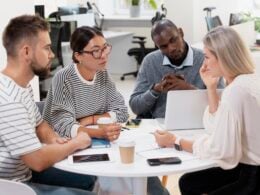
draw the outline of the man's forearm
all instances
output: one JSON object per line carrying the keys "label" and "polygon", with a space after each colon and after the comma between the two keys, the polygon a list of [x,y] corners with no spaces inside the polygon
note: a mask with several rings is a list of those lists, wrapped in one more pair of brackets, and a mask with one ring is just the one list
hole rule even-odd
{"label": "man's forearm", "polygon": [[52,143],[54,139],[58,137],[58,136],[48,123],[45,121],[44,120],[41,124],[36,127],[36,132],[39,139],[42,143]]}
{"label": "man's forearm", "polygon": [[78,149],[80,149],[77,140],[72,140],[65,144],[49,144],[44,146],[40,149],[36,151],[26,155],[22,156],[22,159],[28,167],[35,171],[42,171],[56,163],[62,160],[74,152]]}

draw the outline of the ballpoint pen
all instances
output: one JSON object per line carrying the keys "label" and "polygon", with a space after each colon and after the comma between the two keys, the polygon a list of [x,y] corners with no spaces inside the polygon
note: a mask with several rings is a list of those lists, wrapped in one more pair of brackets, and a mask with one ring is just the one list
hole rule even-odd
{"label": "ballpoint pen", "polygon": [[129,128],[125,127],[121,127],[122,130],[131,130]]}

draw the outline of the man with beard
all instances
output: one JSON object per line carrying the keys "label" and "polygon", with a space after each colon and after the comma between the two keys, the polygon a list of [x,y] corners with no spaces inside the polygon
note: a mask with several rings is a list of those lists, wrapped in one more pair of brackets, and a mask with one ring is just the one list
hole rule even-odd
{"label": "man with beard", "polygon": [[51,44],[48,23],[43,19],[38,16],[24,15],[11,19],[3,34],[3,44],[7,53],[7,64],[0,74],[0,174],[0,178],[10,180],[18,181],[26,183],[34,189],[38,195],[45,194],[51,195],[52,194],[93,194],[87,191],[92,189],[95,181],[95,177],[63,172],[53,168],[49,168],[55,163],[65,158],[69,155],[77,150],[83,149],[89,146],[91,142],[90,138],[86,133],[81,132],[74,138],[69,140],[58,136],[48,124],[43,120],[33,99],[33,94],[31,86],[29,83],[35,75],[41,76],[48,75],[54,54],[51,49]]}
{"label": "man with beard", "polygon": [[[129,103],[132,110],[139,118],[164,118],[165,116],[166,102],[167,92],[171,90],[176,90],[205,89],[205,86],[200,77],[199,71],[204,59],[204,55],[202,51],[192,47],[185,42],[184,38],[184,34],[181,28],[177,28],[175,24],[169,20],[165,19],[154,24],[151,31],[151,37],[155,44],[160,49],[147,55],[144,59],[138,74],[136,86],[132,95],[131,95]],[[223,85],[220,83],[219,87]]]}

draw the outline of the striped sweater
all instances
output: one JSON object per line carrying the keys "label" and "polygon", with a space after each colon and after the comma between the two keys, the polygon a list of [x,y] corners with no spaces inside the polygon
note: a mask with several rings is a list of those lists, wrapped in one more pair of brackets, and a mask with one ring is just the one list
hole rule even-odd
{"label": "striped sweater", "polygon": [[62,137],[73,137],[72,129],[79,124],[78,119],[96,114],[102,114],[108,112],[113,112],[116,116],[117,122],[125,122],[128,117],[127,107],[126,106],[122,95],[117,91],[115,86],[108,74],[106,70],[97,72],[92,83],[83,79],[78,71],[77,66],[73,64],[64,68],[57,73],[52,80],[52,84],[48,94],[44,111],[44,118]]}
{"label": "striped sweater", "polygon": [[35,132],[36,126],[42,122],[42,119],[37,107],[34,102],[32,89],[29,85],[26,89],[19,86],[10,78],[1,73],[0,74],[0,178],[17,181],[28,181],[31,177],[31,172],[29,168],[25,165],[21,159],[21,155],[27,154],[32,152],[41,148],[41,144]]}

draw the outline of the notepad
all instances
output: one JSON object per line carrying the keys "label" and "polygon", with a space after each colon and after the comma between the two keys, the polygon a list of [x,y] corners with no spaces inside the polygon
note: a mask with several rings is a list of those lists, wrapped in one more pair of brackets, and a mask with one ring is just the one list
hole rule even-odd
{"label": "notepad", "polygon": [[106,148],[111,147],[111,145],[109,141],[105,139],[92,138],[92,141],[91,148]]}

